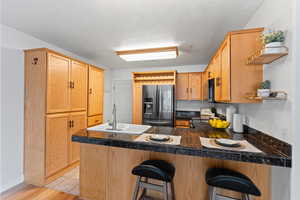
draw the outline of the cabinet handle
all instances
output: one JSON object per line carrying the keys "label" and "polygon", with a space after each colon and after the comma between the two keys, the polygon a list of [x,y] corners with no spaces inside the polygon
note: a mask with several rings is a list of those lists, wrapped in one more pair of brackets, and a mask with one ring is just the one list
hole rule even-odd
{"label": "cabinet handle", "polygon": [[69,87],[72,88],[74,88],[74,81],[70,81],[69,83]]}
{"label": "cabinet handle", "polygon": [[68,127],[71,128],[72,126],[72,120],[69,120],[68,123]]}
{"label": "cabinet handle", "polygon": [[75,83],[76,82],[72,81],[72,88],[75,88]]}
{"label": "cabinet handle", "polygon": [[89,89],[89,94],[92,94],[92,88]]}
{"label": "cabinet handle", "polygon": [[221,78],[218,77],[217,80],[217,86],[221,86]]}
{"label": "cabinet handle", "polygon": [[186,93],[190,92],[189,91],[187,87],[186,89]]}
{"label": "cabinet handle", "polygon": [[71,127],[74,127],[74,120],[71,120]]}

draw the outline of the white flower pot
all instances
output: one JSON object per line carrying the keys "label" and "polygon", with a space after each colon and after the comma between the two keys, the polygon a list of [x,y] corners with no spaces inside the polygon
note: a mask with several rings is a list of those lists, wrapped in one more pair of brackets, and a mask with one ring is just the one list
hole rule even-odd
{"label": "white flower pot", "polygon": [[283,45],[283,43],[281,42],[273,42],[266,44],[265,47],[268,48],[282,47]]}
{"label": "white flower pot", "polygon": [[273,43],[269,43],[265,45],[264,53],[267,54],[276,54],[281,53],[285,51],[286,51],[285,47],[284,47],[282,42],[271,42]]}
{"label": "white flower pot", "polygon": [[260,97],[269,97],[270,95],[270,89],[258,89],[257,92],[257,96]]}

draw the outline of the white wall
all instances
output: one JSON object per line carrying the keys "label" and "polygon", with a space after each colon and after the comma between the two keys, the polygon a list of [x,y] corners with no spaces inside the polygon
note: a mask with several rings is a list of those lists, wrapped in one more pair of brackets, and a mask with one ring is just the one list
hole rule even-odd
{"label": "white wall", "polygon": [[[290,118],[291,118],[293,99],[293,79],[291,78],[293,75],[293,58],[290,52],[290,55],[279,60],[271,64],[264,66],[264,79],[271,81],[272,90],[282,90],[288,92],[288,101],[284,102],[265,102],[261,104],[247,104],[239,106],[241,113],[247,115],[249,119],[250,126],[290,143],[292,142],[292,124]],[[264,2],[251,19],[245,28],[263,27],[286,31],[286,45],[292,50],[293,45],[292,43],[294,35],[293,34],[293,17],[291,13],[292,7],[291,0],[265,0]]]}
{"label": "white wall", "polygon": [[[2,42],[1,43],[1,123],[4,126],[1,126],[1,178],[0,192],[5,190],[23,181],[23,142],[24,134],[23,130],[24,112],[24,57],[23,50],[25,49],[46,47],[55,50],[64,54],[84,61],[93,64],[97,65],[97,63],[78,56],[72,53],[35,38],[11,28],[1,25]],[[110,70],[106,70],[105,75],[108,78],[104,81],[106,85],[105,90],[105,102],[110,102],[111,87],[110,78]],[[105,108],[105,116],[108,111]]]}
{"label": "white wall", "polygon": [[[132,110],[132,99],[129,97],[132,97],[132,87],[129,87],[129,84],[131,84],[132,76],[132,72],[156,71],[165,70],[176,70],[179,72],[199,72],[204,71],[206,65],[186,65],[188,66],[166,67],[157,67],[137,68],[115,69],[112,70],[112,83],[118,83],[123,82],[124,84],[121,89],[115,88],[118,92],[116,100],[117,108],[117,117],[123,122],[131,122]],[[194,110],[198,110],[202,107],[207,107],[208,105],[207,103],[200,101],[181,101],[177,103],[177,108],[183,110],[183,109]],[[121,103],[125,100],[126,97],[126,104]],[[119,85],[121,84],[116,84]]]}
{"label": "white wall", "polygon": [[300,73],[300,67],[299,69],[300,63],[300,0],[293,0],[292,3],[293,11],[292,9],[293,16],[295,20],[294,25],[294,29],[293,33],[295,37],[294,36],[293,43],[295,44],[293,50],[293,55],[296,59],[294,61],[294,73],[293,78],[294,76],[295,94],[295,101],[294,112],[292,117],[293,121],[293,152],[292,173],[291,178],[292,176],[292,180],[291,186],[292,184],[291,199],[294,200],[298,200],[300,195],[299,184],[300,186],[300,133],[299,135],[300,125],[299,121],[300,117],[300,77],[299,79]]}
{"label": "white wall", "polygon": [[[265,102],[261,104],[239,104],[239,112],[248,117],[250,126],[290,143],[293,143],[293,125],[292,116],[295,102],[294,99],[294,78],[293,80],[295,66],[294,63],[295,58],[293,55],[293,44],[295,35],[293,26],[294,20],[292,9],[293,5],[291,0],[265,0],[261,6],[249,21],[245,28],[264,27],[274,29],[278,29],[286,31],[286,46],[288,46],[291,54],[271,64],[264,66],[264,80],[270,80],[272,85],[272,90],[282,90],[288,92],[288,101],[284,102]],[[286,168],[272,167],[272,192],[273,200],[286,200],[290,199],[291,178],[291,169]]]}

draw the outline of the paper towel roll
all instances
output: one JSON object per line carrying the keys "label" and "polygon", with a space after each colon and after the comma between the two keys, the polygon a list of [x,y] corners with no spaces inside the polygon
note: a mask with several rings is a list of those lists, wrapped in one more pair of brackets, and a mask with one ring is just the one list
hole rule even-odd
{"label": "paper towel roll", "polygon": [[243,131],[243,116],[240,114],[233,114],[233,131],[235,132],[242,133]]}

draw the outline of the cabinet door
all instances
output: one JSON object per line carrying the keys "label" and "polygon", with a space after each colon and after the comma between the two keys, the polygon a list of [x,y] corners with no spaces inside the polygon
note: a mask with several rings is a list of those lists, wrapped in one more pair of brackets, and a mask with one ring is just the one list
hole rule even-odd
{"label": "cabinet door", "polygon": [[208,100],[208,78],[209,80],[208,73],[209,73],[207,69],[206,71],[202,73],[202,90],[203,100]]}
{"label": "cabinet door", "polygon": [[88,102],[89,100],[88,107],[88,116],[103,114],[103,101],[104,79],[104,75],[103,70],[100,69],[92,66],[90,66],[89,69],[89,91]]}
{"label": "cabinet door", "polygon": [[142,124],[142,111],[143,113],[142,104],[142,85],[137,83],[135,85],[134,83],[133,94],[133,103],[132,107],[133,109],[132,115],[133,114],[132,118],[133,124]]}
{"label": "cabinet door", "polygon": [[48,53],[47,77],[47,113],[50,113],[65,112],[70,110],[70,96],[69,94],[70,90],[69,77],[70,61],[68,58],[51,53]]}
{"label": "cabinet door", "polygon": [[189,100],[202,100],[202,77],[201,72],[197,72],[193,73],[189,73]]}
{"label": "cabinet door", "polygon": [[179,100],[188,100],[189,98],[189,74],[187,73],[179,73],[177,74],[176,87],[176,99]]}
{"label": "cabinet door", "polygon": [[70,127],[69,126],[69,114],[55,114],[53,115],[47,115],[46,120],[46,175],[47,177],[62,169],[68,165],[68,135]]}
{"label": "cabinet door", "polygon": [[231,85],[230,77],[231,72],[230,67],[230,45],[229,40],[226,40],[222,47],[221,52],[221,100],[224,101],[230,101]]}
{"label": "cabinet door", "polygon": [[87,66],[86,64],[75,61],[71,61],[71,99],[70,97],[71,104],[71,110],[74,111],[82,111],[86,110],[87,104],[87,75],[88,71]]}
{"label": "cabinet door", "polygon": [[87,121],[86,112],[76,112],[70,114],[71,127],[69,133],[69,140],[68,138],[69,144],[69,164],[71,164],[79,160],[80,158],[80,144],[76,142],[72,142],[72,135],[82,130],[87,128]]}
{"label": "cabinet door", "polygon": [[221,80],[222,82],[221,77],[221,57],[219,53],[215,56],[214,68],[215,76],[215,100],[217,101],[221,101],[221,83],[222,85]]}

